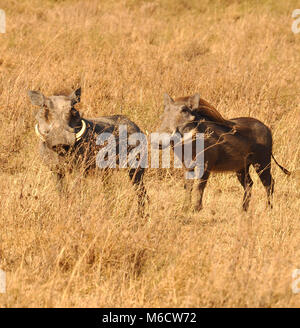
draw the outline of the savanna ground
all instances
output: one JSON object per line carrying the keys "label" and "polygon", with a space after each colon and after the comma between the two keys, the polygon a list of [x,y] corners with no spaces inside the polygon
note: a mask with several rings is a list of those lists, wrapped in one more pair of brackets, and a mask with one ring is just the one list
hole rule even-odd
{"label": "savanna ground", "polygon": [[[155,1],[35,0],[0,0],[0,7],[6,11],[7,34],[0,34],[0,189],[1,204],[0,223],[0,268],[7,273],[7,292],[0,295],[0,306],[7,307],[299,307],[300,295],[292,292],[292,271],[300,267],[299,184],[300,35],[291,33],[292,11],[300,6],[298,1],[178,0]],[[50,173],[39,161],[38,140],[34,132],[34,110],[27,96],[27,89],[39,89],[48,96],[59,90],[69,90],[82,85],[83,93],[79,108],[86,117],[124,113],[144,130],[155,131],[159,124],[159,117],[163,110],[162,94],[167,92],[175,97],[197,93],[217,107],[225,117],[254,116],[272,128],[274,143],[273,151],[278,161],[294,173],[288,178],[272,161],[272,171],[275,181],[274,208],[270,211],[266,206],[266,193],[255,172],[251,170],[254,186],[248,213],[241,212],[243,190],[233,173],[212,175],[204,194],[204,210],[199,213],[182,210],[184,192],[182,174],[179,170],[148,170],[144,180],[152,203],[146,207],[146,217],[139,217],[135,193],[124,171],[115,172],[109,185],[110,193],[104,192],[100,178],[76,176],[69,177],[69,197],[59,198]]]}

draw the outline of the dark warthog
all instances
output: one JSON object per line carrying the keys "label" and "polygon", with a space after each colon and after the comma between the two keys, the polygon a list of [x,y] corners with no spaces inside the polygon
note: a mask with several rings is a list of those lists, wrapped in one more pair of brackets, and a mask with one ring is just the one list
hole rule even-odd
{"label": "dark warthog", "polygon": [[[271,175],[271,156],[284,173],[289,175],[291,173],[277,163],[272,153],[272,137],[270,129],[257,119],[249,117],[236,118],[229,120],[225,120],[215,108],[200,98],[199,94],[189,97],[178,98],[174,100],[165,93],[164,100],[164,113],[160,131],[172,134],[176,132],[181,136],[181,142],[185,133],[204,133],[204,171],[202,176],[198,181],[198,194],[196,210],[202,209],[202,200],[203,194],[210,172],[235,171],[238,179],[244,189],[243,206],[244,211],[248,209],[253,182],[249,174],[249,168],[252,164],[267,192],[268,203],[272,208],[271,199],[274,187],[274,181]],[[191,193],[193,186],[193,180],[185,180],[186,196],[185,203],[188,207],[191,200]],[[195,141],[193,141],[193,158],[195,158]],[[192,172],[195,169],[189,168]]]}
{"label": "dark warthog", "polygon": [[[96,167],[96,158],[98,153],[101,148],[97,143],[97,137],[103,133],[111,133],[116,138],[116,162],[118,165],[119,143],[118,127],[121,125],[126,126],[128,136],[141,132],[137,125],[124,116],[120,115],[109,116],[91,119],[82,118],[79,113],[74,107],[76,103],[80,102],[81,93],[81,89],[78,89],[68,96],[61,95],[46,97],[38,91],[31,91],[28,92],[32,104],[41,107],[36,116],[38,122],[35,127],[36,134],[40,137],[40,153],[43,161],[51,170],[57,178],[58,186],[61,189],[63,179],[67,170],[72,171],[75,167],[80,168],[85,172]],[[144,169],[139,165],[135,168],[129,168],[129,175],[133,183],[137,190],[139,206],[139,211],[142,211],[145,202],[146,192],[143,182]],[[131,146],[127,146],[127,153],[134,148]]]}

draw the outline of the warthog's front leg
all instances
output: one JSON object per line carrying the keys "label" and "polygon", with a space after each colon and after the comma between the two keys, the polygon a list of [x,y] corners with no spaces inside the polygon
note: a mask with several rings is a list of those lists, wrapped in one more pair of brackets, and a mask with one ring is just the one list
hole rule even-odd
{"label": "warthog's front leg", "polygon": [[186,179],[186,177],[184,177],[185,181],[184,183],[185,195],[183,207],[184,211],[188,210],[190,208],[191,204],[192,197],[192,193],[194,182],[194,180],[192,179]]}
{"label": "warthog's front leg", "polygon": [[142,168],[138,168],[134,169],[130,169],[129,171],[129,175],[132,182],[136,190],[138,198],[138,211],[141,216],[144,212],[145,200],[149,201],[149,199],[143,182],[143,178],[145,170]]}
{"label": "warthog's front leg", "polygon": [[52,175],[54,179],[56,188],[59,193],[62,193],[63,192],[65,187],[65,183],[64,174],[57,172],[52,172]]}
{"label": "warthog's front leg", "polygon": [[250,200],[251,196],[251,189],[252,191],[253,182],[251,178],[249,173],[249,169],[250,165],[248,164],[245,168],[237,172],[237,176],[239,181],[243,187],[244,188],[243,205],[243,210],[246,211],[248,210]]}
{"label": "warthog's front leg", "polygon": [[204,190],[208,180],[210,173],[211,172],[205,171],[204,171],[203,175],[198,181],[198,189],[197,202],[195,206],[195,210],[198,211],[199,211],[203,208],[202,201]]}

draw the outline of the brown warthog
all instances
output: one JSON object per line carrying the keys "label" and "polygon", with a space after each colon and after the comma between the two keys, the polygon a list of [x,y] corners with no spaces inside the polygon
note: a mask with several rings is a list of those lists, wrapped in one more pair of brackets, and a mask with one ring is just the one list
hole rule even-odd
{"label": "brown warthog", "polygon": [[[238,180],[244,188],[243,207],[245,211],[248,209],[253,182],[249,174],[249,168],[252,164],[267,192],[268,203],[272,208],[271,199],[274,187],[274,181],[271,175],[271,156],[284,173],[289,175],[290,172],[277,163],[272,153],[272,137],[270,129],[257,119],[249,117],[241,117],[228,120],[224,119],[216,109],[199,97],[199,94],[189,97],[183,97],[173,100],[169,95],[165,94],[164,99],[164,109],[163,120],[159,131],[172,134],[177,133],[181,136],[181,140],[179,144],[183,141],[184,134],[190,132],[194,134],[199,133],[204,133],[204,168],[202,177],[198,181],[198,194],[196,210],[202,209],[202,199],[204,190],[208,179],[211,172],[231,171],[236,172]],[[185,205],[189,206],[191,199],[191,193],[194,181],[186,179],[185,184],[186,194]],[[193,158],[199,154],[195,154],[195,139],[192,139]],[[191,167],[187,170],[194,171]]]}
{"label": "brown warthog", "polygon": [[[121,138],[118,132],[118,126],[125,126],[127,131],[125,138],[141,132],[138,126],[126,117],[121,115],[107,116],[98,118],[90,119],[83,118],[74,106],[80,101],[81,93],[81,89],[78,89],[67,96],[61,95],[45,97],[42,93],[35,91],[28,92],[32,104],[41,107],[35,117],[38,122],[35,127],[36,134],[40,137],[40,152],[42,160],[56,176],[59,189],[61,189],[63,179],[67,170],[71,171],[76,167],[82,169],[84,173],[97,167],[97,156],[100,150],[103,150],[104,144],[99,144],[99,137],[105,133],[114,137],[116,148],[113,154],[117,164],[119,164],[120,147],[120,142]],[[146,191],[143,182],[144,168],[139,165],[129,167],[129,175],[137,191],[139,207],[139,211],[143,210],[146,195]],[[125,157],[129,154],[133,147],[125,144]]]}

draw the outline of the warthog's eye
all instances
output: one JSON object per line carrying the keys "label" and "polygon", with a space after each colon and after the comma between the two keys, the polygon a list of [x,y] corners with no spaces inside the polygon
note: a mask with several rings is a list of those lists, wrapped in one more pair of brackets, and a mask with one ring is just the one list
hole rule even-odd
{"label": "warthog's eye", "polygon": [[190,113],[190,109],[189,108],[185,106],[185,108],[184,106],[181,110],[181,113]]}

